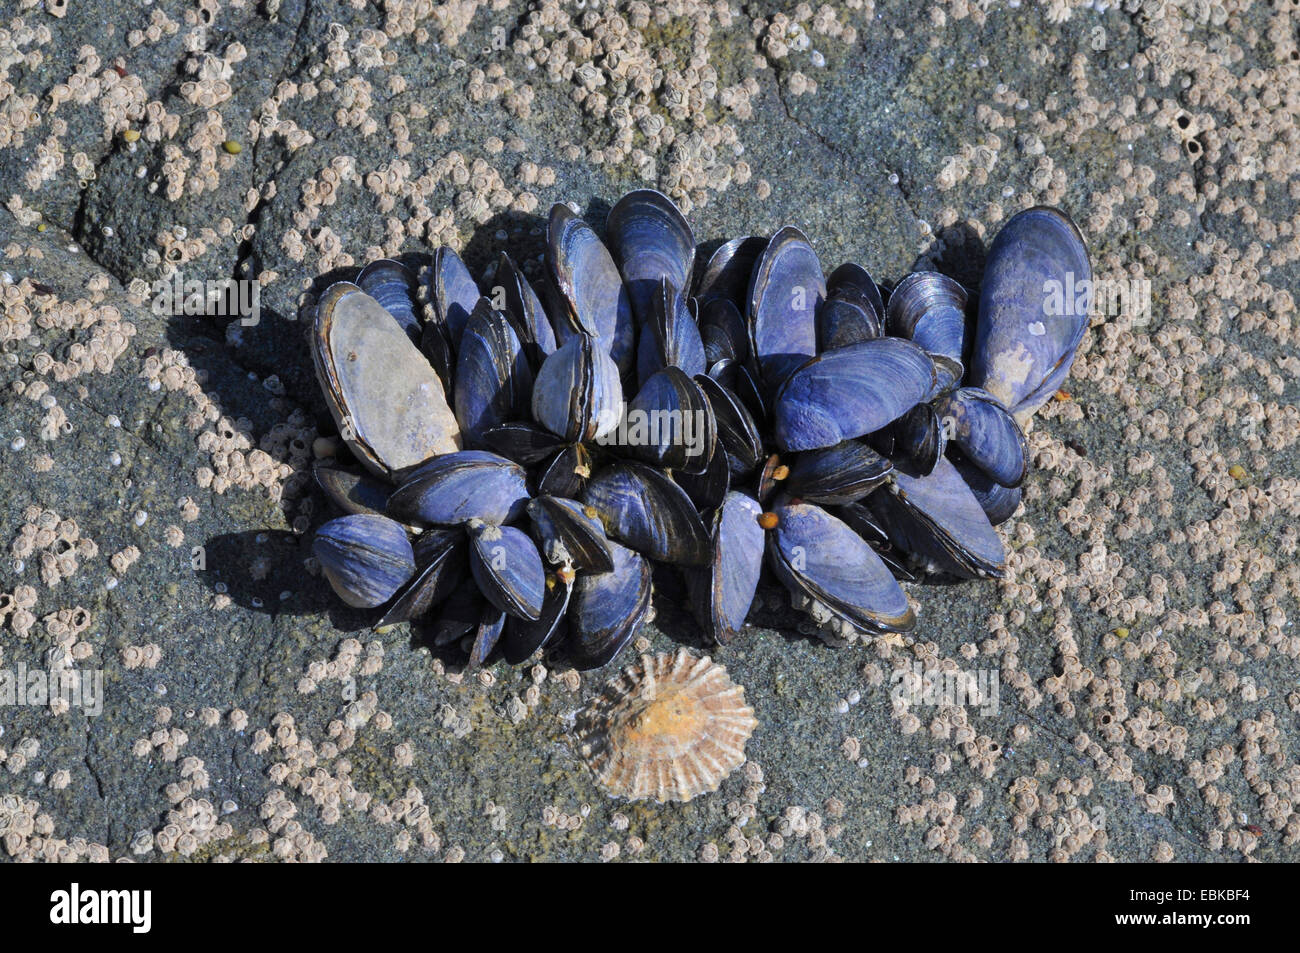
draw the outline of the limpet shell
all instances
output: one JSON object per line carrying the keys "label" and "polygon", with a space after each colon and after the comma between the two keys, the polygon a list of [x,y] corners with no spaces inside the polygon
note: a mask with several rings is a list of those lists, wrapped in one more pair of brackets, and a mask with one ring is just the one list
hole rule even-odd
{"label": "limpet shell", "polygon": [[753,711],[744,701],[744,688],[731,680],[724,667],[680,648],[675,654],[643,655],[640,661],[615,677],[577,718],[575,734],[578,751],[611,795],[633,800],[651,798],[660,801],[689,801],[697,795],[717,790],[723,780],[745,761],[744,746],[757,724]]}

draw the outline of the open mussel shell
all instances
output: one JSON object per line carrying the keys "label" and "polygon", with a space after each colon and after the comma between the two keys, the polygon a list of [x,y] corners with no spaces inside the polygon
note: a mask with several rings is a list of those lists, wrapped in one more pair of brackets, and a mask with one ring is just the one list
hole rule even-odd
{"label": "open mussel shell", "polygon": [[967,326],[965,314],[967,293],[959,283],[942,273],[926,271],[908,274],[891,293],[887,309],[886,325],[889,334],[912,340],[929,353],[943,356],[959,364],[964,358],[967,340]]}
{"label": "open mussel shell", "polygon": [[508,664],[513,665],[519,664],[550,643],[559,641],[567,630],[567,612],[573,591],[574,577],[572,571],[562,569],[546,574],[546,592],[539,617],[535,620],[527,620],[512,616],[507,617],[505,632],[501,640],[502,654]]}
{"label": "open mussel shell", "polygon": [[694,610],[701,625],[716,642],[724,644],[737,635],[743,627],[753,601],[761,572],[765,545],[765,533],[759,522],[761,508],[755,500],[743,493],[731,490],[713,515],[711,536],[712,558],[707,566],[688,571],[686,575]]}
{"label": "open mussel shell", "polygon": [[452,352],[458,351],[462,336],[470,316],[482,295],[469,270],[457,253],[448,246],[441,246],[435,251],[430,279],[430,297],[433,308],[434,322],[443,332]]}
{"label": "open mussel shell", "polygon": [[622,390],[618,368],[610,356],[601,349],[589,334],[575,334],[545,359],[536,377],[531,402],[533,418],[544,427],[569,441],[593,440],[603,436],[618,427],[622,409]]}
{"label": "open mussel shell", "polygon": [[423,534],[416,542],[416,565],[421,567],[410,581],[399,593],[375,627],[375,631],[382,631],[400,623],[422,618],[434,607],[446,600],[465,578],[465,561],[466,551],[463,539],[433,552],[426,559],[421,552],[424,537],[437,532],[432,530]]}
{"label": "open mussel shell", "polygon": [[865,298],[870,305],[878,326],[884,323],[886,309],[881,291],[878,285],[866,270],[856,263],[848,262],[835,269],[827,279],[828,298],[850,291]]}
{"label": "open mussel shell", "polygon": [[696,474],[705,472],[714,452],[717,439],[717,425],[712,405],[701,385],[676,366],[668,366],[652,375],[627,407],[626,418],[616,434],[620,450],[625,454],[655,466]]}
{"label": "open mussel shell", "polygon": [[356,284],[379,303],[401,326],[412,341],[418,343],[420,339],[421,327],[415,311],[416,279],[413,273],[401,263],[388,259],[379,259],[368,264],[358,275]]}
{"label": "open mussel shell", "polygon": [[775,573],[791,591],[804,593],[839,617],[864,630],[876,632],[903,632],[915,624],[915,616],[898,582],[869,543],[842,521],[820,507],[782,495],[776,498],[771,509],[777,524],[767,535],[769,562]]}
{"label": "open mussel shell", "polygon": [[391,484],[361,471],[331,463],[317,462],[313,467],[313,474],[316,482],[335,506],[346,513],[367,513],[383,515],[393,488]]}
{"label": "open mussel shell", "polygon": [[1088,324],[1092,293],[1092,273],[1086,246],[1077,227],[1061,210],[1039,206],[1018,213],[999,230],[987,254],[967,383],[988,391],[1021,420],[1047,401],[1063,383]]}
{"label": "open mussel shell", "polygon": [[545,592],[545,572],[536,545],[526,533],[514,527],[493,525],[475,519],[469,523],[471,572],[480,590],[491,604],[510,615],[534,621],[539,617]]}
{"label": "open mussel shell", "polygon": [[883,484],[893,469],[893,463],[864,443],[856,440],[848,440],[831,447],[799,453],[796,457],[784,484],[786,491],[794,496],[812,503],[827,504],[840,504],[860,499]]}
{"label": "open mussel shell", "polygon": [[362,464],[374,474],[389,479],[395,471],[420,463],[432,456],[460,449],[460,432],[437,373],[391,315],[376,300],[355,285],[343,282],[329,286],[318,303],[312,337],[313,361],[325,400],[344,440]]}
{"label": "open mussel shell", "polygon": [[962,388],[945,395],[935,402],[936,410],[944,419],[944,429],[949,435],[954,446],[961,451],[965,458],[993,481],[1005,487],[1018,487],[1024,480],[1028,471],[1028,450],[1024,435],[1012,414],[991,395],[979,388]]}
{"label": "open mussel shell", "polygon": [[601,469],[587,484],[583,492],[583,502],[596,510],[608,534],[655,560],[681,565],[703,565],[709,560],[709,536],[689,495],[665,473],[652,467],[633,462],[619,462]]}
{"label": "open mussel shell", "polygon": [[537,494],[565,498],[578,498],[592,471],[592,461],[590,453],[585,444],[575,443],[566,446],[547,463],[538,477],[536,485]]}
{"label": "open mussel shell", "polygon": [[503,310],[514,328],[522,343],[530,364],[535,370],[546,356],[557,348],[556,336],[541,300],[523,274],[508,255],[502,251],[495,275],[493,293],[499,288],[503,297]]}
{"label": "open mussel shell", "polygon": [[749,236],[736,238],[726,242],[715,250],[706,265],[698,283],[696,295],[702,307],[714,299],[723,299],[731,302],[742,311],[748,307],[748,293],[754,265],[767,247],[769,240],[766,236]]}
{"label": "open mussel shell", "polygon": [[549,563],[589,572],[610,572],[613,568],[611,545],[595,509],[571,499],[546,496],[539,496],[528,503],[528,512],[543,554]]}
{"label": "open mussel shell", "polygon": [[951,461],[973,494],[993,526],[998,526],[1013,516],[1020,505],[1022,498],[1022,487],[1006,487],[992,480],[980,469],[958,454]]}
{"label": "open mussel shell", "polygon": [[665,278],[650,295],[647,304],[649,312],[642,326],[637,352],[638,379],[642,385],[655,373],[664,367],[675,366],[690,376],[705,372],[706,358],[699,327],[690,309],[671,284]]}
{"label": "open mussel shell", "polygon": [[491,428],[482,435],[481,440],[488,449],[518,463],[529,466],[539,462],[554,454],[564,446],[564,440],[542,427],[522,421],[513,421]]}
{"label": "open mussel shell", "polygon": [[651,602],[652,574],[649,562],[632,549],[613,543],[612,548],[614,568],[607,573],[586,573],[578,576],[569,606],[569,634],[566,644],[570,659],[578,670],[586,670],[603,666],[613,659],[635,635],[648,616]]}
{"label": "open mussel shell", "polygon": [[868,498],[868,504],[885,529],[891,542],[899,548],[929,562],[937,570],[965,577],[1001,577],[1005,570],[1005,553],[1001,540],[972,492],[950,461],[940,457],[932,473],[917,477],[897,467],[888,484]]}
{"label": "open mussel shell", "polygon": [[728,298],[719,297],[698,303],[699,316],[698,321],[699,332],[704,349],[706,366],[711,369],[719,362],[725,360],[746,363],[749,358],[749,343],[747,329],[744,318],[736,304]]}
{"label": "open mussel shell", "polygon": [[336,594],[348,605],[358,608],[373,608],[385,603],[415,574],[416,568],[413,550],[403,526],[383,516],[368,514],[352,514],[328,521],[318,529],[313,544],[313,553]]}
{"label": "open mussel shell", "polygon": [[816,314],[826,296],[826,285],[816,254],[801,231],[791,225],[776,232],[753,267],[749,289],[748,322],[751,347],[766,393],[775,393],[795,369],[817,352]]}
{"label": "open mussel shell", "polygon": [[437,457],[410,472],[388,500],[388,515],[409,524],[453,526],[477,519],[496,524],[510,523],[523,514],[529,498],[526,473],[519,465],[503,457],[484,451],[462,451]]}
{"label": "open mussel shell", "polygon": [[455,379],[455,411],[464,439],[480,445],[485,432],[508,421],[526,417],[533,393],[533,375],[521,341],[512,325],[503,313],[493,309],[488,299],[482,297],[471,315],[461,341]]}
{"label": "open mussel shell", "polygon": [[740,398],[726,387],[707,375],[699,375],[694,380],[709,402],[716,424],[718,447],[725,452],[729,469],[733,475],[743,476],[753,471],[763,459],[763,448],[761,435],[753,416]]}
{"label": "open mussel shell", "polygon": [[695,243],[691,228],[673,201],[654,189],[638,189],[626,193],[610,210],[606,225],[606,232],[613,257],[618,262],[637,318],[643,325],[651,319],[652,298],[658,291],[662,281],[667,281],[674,289],[683,292],[689,287],[693,271]]}
{"label": "open mussel shell", "polygon": [[546,255],[551,281],[561,309],[560,326],[556,329],[561,342],[573,333],[586,333],[597,339],[600,347],[613,358],[621,374],[630,370],[634,357],[635,329],[629,296],[619,271],[607,249],[593,230],[566,205],[558,203],[552,207],[548,221]]}
{"label": "open mussel shell", "polygon": [[934,364],[920,347],[901,338],[883,337],[831,351],[805,364],[792,374],[778,393],[774,410],[775,444],[784,451],[817,449],[877,431],[918,404],[933,398],[936,384]]}

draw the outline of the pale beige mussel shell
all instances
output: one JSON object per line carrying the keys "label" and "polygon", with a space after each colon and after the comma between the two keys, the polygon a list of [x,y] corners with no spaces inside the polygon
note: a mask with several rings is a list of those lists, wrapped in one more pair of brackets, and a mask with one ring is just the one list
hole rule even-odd
{"label": "pale beige mussel shell", "polygon": [[461,449],[458,424],[448,404],[443,381],[394,317],[369,295],[348,281],[331,284],[318,302],[312,338],[312,351],[318,380],[343,439],[365,467],[385,479],[428,458]]}

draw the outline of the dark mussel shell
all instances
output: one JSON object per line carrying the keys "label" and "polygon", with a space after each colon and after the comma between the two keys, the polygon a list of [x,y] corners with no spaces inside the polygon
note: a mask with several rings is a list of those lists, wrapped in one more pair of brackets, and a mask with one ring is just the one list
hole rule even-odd
{"label": "dark mussel shell", "polygon": [[537,494],[565,498],[578,498],[591,474],[593,465],[590,452],[584,444],[575,443],[564,447],[544,468],[537,480]]}
{"label": "dark mussel shell", "polygon": [[708,566],[687,571],[686,578],[691,594],[694,611],[702,626],[717,643],[724,644],[737,635],[743,627],[753,601],[761,572],[765,543],[765,533],[759,522],[761,508],[755,500],[743,493],[730,491],[714,514],[712,524],[712,558]]}
{"label": "dark mussel shell", "polygon": [[747,328],[743,316],[735,303],[725,298],[714,298],[698,304],[699,315],[698,322],[699,332],[704,350],[706,366],[712,369],[719,361],[728,360],[744,364],[749,358],[749,344]]}
{"label": "dark mussel shell", "polygon": [[922,474],[930,473],[946,449],[948,432],[933,404],[923,403],[912,408],[891,426],[894,436],[894,453],[905,458],[914,470]]}
{"label": "dark mussel shell", "polygon": [[603,666],[613,659],[635,635],[648,616],[651,603],[651,565],[630,548],[612,543],[614,569],[609,572],[581,574],[576,581],[569,608],[569,636],[566,642],[569,658],[578,670],[587,670]]}
{"label": "dark mussel shell", "polygon": [[932,472],[923,476],[909,474],[900,468],[896,469],[889,485],[870,496],[868,504],[887,532],[890,541],[899,548],[932,563],[938,570],[967,578],[986,577],[1000,578],[1005,570],[1005,553],[1000,538],[971,490],[947,458],[940,458]]}
{"label": "dark mussel shell", "polygon": [[506,314],[520,339],[531,366],[536,370],[544,358],[558,347],[555,333],[540,299],[521,271],[516,266],[509,256],[503,252],[500,256],[495,277],[494,296],[500,288],[501,301],[493,301],[495,307]]}
{"label": "dark mussel shell", "polygon": [[716,450],[706,470],[700,474],[691,474],[681,470],[673,474],[673,480],[684,490],[700,512],[710,510],[720,505],[731,486],[731,471],[727,455]]}
{"label": "dark mussel shell", "polygon": [[393,489],[392,485],[369,474],[333,463],[317,462],[313,467],[313,474],[316,482],[335,506],[346,513],[367,513],[383,515]]}
{"label": "dark mussel shell", "polygon": [[844,291],[851,291],[866,298],[875,314],[877,325],[883,325],[886,309],[881,291],[878,285],[866,270],[856,263],[848,262],[835,269],[827,279],[828,296],[833,296]]}
{"label": "dark mussel shell", "polygon": [[997,526],[1011,518],[1019,507],[1022,500],[1022,491],[1020,487],[1007,487],[999,484],[991,479],[980,469],[965,459],[958,456],[951,461],[974,495],[992,525]]}
{"label": "dark mussel shell", "polygon": [[673,366],[681,369],[690,376],[704,372],[707,364],[699,327],[688,305],[677,293],[672,285],[665,279],[651,294],[647,303],[650,312],[642,326],[637,355],[638,378],[642,385],[655,373],[664,367]]}
{"label": "dark mussel shell", "polygon": [[476,519],[498,524],[511,522],[523,514],[529,497],[525,470],[504,457],[484,451],[462,451],[437,457],[410,472],[388,500],[388,515],[411,525],[457,525]]}
{"label": "dark mussel shell", "polygon": [[508,616],[506,612],[489,603],[483,605],[466,665],[467,670],[475,669],[484,664],[502,637]]}
{"label": "dark mussel shell", "polygon": [[989,393],[973,387],[954,391],[935,402],[937,412],[942,415],[945,429],[955,447],[961,451],[964,457],[993,481],[1005,487],[1018,487],[1024,480],[1028,471],[1028,450],[1023,432],[1010,412]]}
{"label": "dark mussel shell", "polygon": [[767,247],[769,240],[766,236],[748,236],[733,239],[718,247],[708,261],[699,282],[696,296],[702,307],[715,299],[729,300],[739,309],[748,308],[748,293],[754,265]]}
{"label": "dark mussel shell", "polygon": [[662,281],[667,281],[673,289],[683,292],[689,287],[693,270],[695,243],[691,228],[673,201],[653,188],[629,191],[611,208],[605,225],[612,256],[618,263],[630,297],[634,313],[643,326],[650,320],[653,296],[658,292]]}
{"label": "dark mussel shell", "polygon": [[461,339],[470,316],[481,296],[479,289],[467,267],[456,252],[448,246],[443,245],[435,251],[430,280],[430,292],[435,324],[442,328],[453,353],[459,349]]}
{"label": "dark mussel shell", "polygon": [[836,615],[862,629],[875,632],[901,632],[909,630],[915,624],[915,616],[898,582],[869,543],[843,522],[820,507],[781,496],[775,500],[771,512],[776,516],[776,527],[768,533],[769,562],[777,575],[792,592],[801,592],[820,603]]}
{"label": "dark mussel shell", "polygon": [[548,221],[546,257],[553,288],[561,309],[557,331],[561,343],[573,333],[586,333],[597,339],[601,348],[613,358],[621,373],[625,373],[632,367],[635,343],[635,329],[629,296],[620,273],[609,252],[592,229],[565,204],[557,204],[552,207]]}
{"label": "dark mussel shell", "polygon": [[503,656],[508,664],[517,665],[530,657],[538,650],[562,638],[567,629],[567,612],[574,587],[574,575],[571,570],[562,569],[546,574],[546,592],[539,617],[535,620],[527,620],[509,615],[506,621],[506,629],[501,642]]}
{"label": "dark mussel shell", "polygon": [[420,341],[420,324],[415,311],[416,279],[410,270],[400,263],[389,259],[379,259],[365,266],[358,275],[356,284],[379,303],[399,323],[414,344]]}
{"label": "dark mussel shell", "polygon": [[829,446],[879,430],[918,404],[933,398],[936,382],[933,363],[923,350],[912,342],[888,336],[837,349],[808,362],[791,375],[777,396],[774,412],[775,441],[783,451],[809,450]]}
{"label": "dark mussel shell", "polygon": [[491,428],[482,435],[482,441],[489,450],[525,466],[530,466],[543,460],[562,449],[566,441],[540,426],[526,422],[514,421]]}
{"label": "dark mussel shell", "polygon": [[575,334],[545,359],[537,375],[531,401],[533,418],[544,427],[571,442],[590,440],[600,437],[618,427],[622,408],[622,389],[617,366],[588,334]]}
{"label": "dark mussel shell", "polygon": [[864,443],[856,440],[848,440],[830,447],[801,453],[797,455],[784,484],[786,491],[793,496],[809,502],[823,504],[840,504],[860,499],[883,484],[893,469],[893,463]]}
{"label": "dark mussel shell", "polygon": [[536,546],[527,534],[515,527],[491,525],[476,520],[469,523],[471,571],[481,592],[497,608],[513,616],[534,621],[539,617],[545,592],[545,571]]}
{"label": "dark mussel shell", "polygon": [[881,337],[884,332],[880,316],[876,313],[870,300],[855,289],[845,287],[829,294],[817,313],[818,343],[819,351],[823,352]]}
{"label": "dark mussel shell", "polygon": [[906,566],[906,555],[897,550],[889,540],[886,532],[869,508],[864,502],[853,502],[831,507],[828,510],[866,540],[878,554],[882,561],[898,580],[905,582],[916,582],[918,577]]}
{"label": "dark mussel shell", "polygon": [[464,541],[466,536],[460,527],[432,527],[418,532],[412,542],[417,567],[423,567]]}
{"label": "dark mussel shell", "polygon": [[437,532],[430,529],[416,541],[416,564],[422,567],[393,601],[375,627],[375,631],[382,631],[400,623],[424,617],[430,609],[446,600],[465,578],[465,564],[466,548],[462,540],[437,550],[427,560],[421,557],[420,546],[424,536]]}
{"label": "dark mussel shell", "polygon": [[655,560],[681,565],[703,565],[708,561],[710,549],[709,536],[689,495],[666,474],[652,467],[632,462],[619,462],[604,468],[589,481],[583,492],[583,501],[596,510],[608,534]]}
{"label": "dark mussel shell", "polygon": [[775,234],[754,266],[749,289],[748,322],[751,347],[766,393],[775,393],[797,367],[817,353],[816,315],[826,295],[826,286],[816,254],[802,232],[788,225]]}
{"label": "dark mussel shell", "polygon": [[529,503],[528,510],[538,542],[547,561],[554,565],[568,566],[578,570],[593,572],[610,572],[613,568],[611,545],[595,510],[575,500],[540,495]]}
{"label": "dark mussel shell", "polygon": [[724,359],[709,368],[709,376],[739,398],[754,420],[760,422],[767,420],[767,401],[748,367],[736,361]]}
{"label": "dark mussel shell", "polygon": [[463,586],[452,593],[440,607],[432,626],[432,637],[435,646],[443,646],[458,641],[478,628],[485,612],[500,613],[497,609],[489,604],[475,586]]}
{"label": "dark mussel shell", "polygon": [[704,473],[714,453],[717,439],[717,426],[712,405],[701,386],[677,366],[667,366],[651,376],[626,409],[626,416],[618,431],[601,440],[605,444],[616,443],[624,454],[656,466],[696,474]]}
{"label": "dark mussel shell", "polygon": [[709,376],[700,374],[695,380],[710,404],[716,423],[718,447],[725,452],[729,469],[733,475],[743,476],[753,471],[763,459],[762,439],[753,416],[738,396]]}
{"label": "dark mussel shell", "polygon": [[488,299],[482,297],[471,316],[462,338],[456,369],[454,406],[463,436],[468,441],[482,445],[483,433],[508,421],[527,417],[533,388],[533,374],[519,337],[504,314],[492,308]]}
{"label": "dark mussel shell", "polygon": [[415,574],[416,568],[413,551],[404,528],[394,521],[383,516],[368,514],[352,514],[328,521],[318,529],[313,544],[313,553],[336,594],[348,605],[358,608],[374,608],[386,602]]}
{"label": "dark mussel shell", "polygon": [[967,340],[967,324],[965,314],[967,292],[958,282],[939,272],[913,272],[905,277],[890,295],[886,323],[889,334],[912,340],[929,353],[942,356],[960,365],[964,358]]}
{"label": "dark mussel shell", "polygon": [[1019,418],[1030,413],[1046,402],[1064,381],[1089,322],[1092,293],[1092,271],[1083,237],[1068,216],[1058,209],[1038,206],[1024,211],[1011,218],[996,235],[987,256],[967,383],[989,392]]}

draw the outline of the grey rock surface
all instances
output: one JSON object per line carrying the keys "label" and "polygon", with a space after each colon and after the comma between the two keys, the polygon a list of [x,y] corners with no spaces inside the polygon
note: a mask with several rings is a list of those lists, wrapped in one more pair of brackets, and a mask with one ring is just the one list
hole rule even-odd
{"label": "grey rock surface", "polygon": [[[237,6],[109,2],[52,15],[37,5],[0,21],[0,502],[0,670],[102,672],[102,713],[0,703],[0,857],[149,860],[805,860],[1294,860],[1300,839],[1297,695],[1297,339],[1293,302],[1297,249],[1294,37],[1268,8],[1209,15],[1056,2],[1023,9],[997,3],[836,3],[789,19],[761,5],[670,4],[654,15],[645,4],[387,3],[381,7],[315,0]],[[744,638],[723,648],[706,645],[673,572],[656,574],[656,621],[609,670],[576,676],[560,651],[526,665],[462,673],[463,656],[404,626],[376,635],[373,614],[346,609],[309,565],[311,530],[331,514],[309,479],[314,440],[335,432],[313,374],[306,336],[313,296],[381,251],[420,265],[439,241],[454,241],[477,273],[505,249],[535,274],[547,207],[571,200],[596,224],[623,190],[647,183],[684,200],[701,243],[800,225],[828,270],[849,259],[894,282],[920,263],[977,284],[987,241],[1010,213],[1036,201],[1069,208],[1087,236],[1098,275],[1149,282],[1151,310],[1097,314],[1066,396],[1048,407],[1030,435],[1036,466],[1024,511],[1002,529],[1013,563],[1009,582],[908,585],[920,613],[914,638],[829,646],[766,577]],[[745,766],[713,793],[683,805],[617,802],[599,789],[567,739],[574,713],[635,651],[711,653],[744,688],[759,721]],[[259,319],[155,314],[152,283],[172,271],[197,280],[261,277]],[[896,677],[916,665],[998,677],[996,706],[895,705]],[[611,35],[653,88],[647,97],[621,87]]]}

